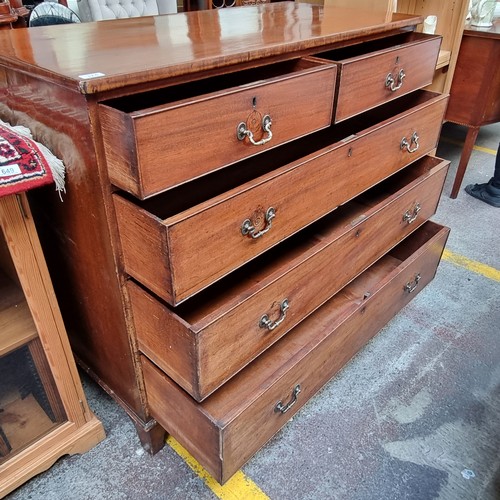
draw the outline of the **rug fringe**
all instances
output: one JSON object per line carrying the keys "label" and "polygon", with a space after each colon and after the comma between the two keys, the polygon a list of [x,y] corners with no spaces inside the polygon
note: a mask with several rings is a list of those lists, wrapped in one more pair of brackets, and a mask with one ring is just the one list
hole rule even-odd
{"label": "rug fringe", "polygon": [[56,156],[43,144],[35,140],[34,139],[30,129],[21,125],[17,125],[13,126],[6,122],[0,121],[0,125],[7,127],[17,133],[25,136],[34,141],[44,156],[51,170],[55,185],[61,201],[63,201],[62,194],[66,192],[65,187],[65,167],[63,161]]}

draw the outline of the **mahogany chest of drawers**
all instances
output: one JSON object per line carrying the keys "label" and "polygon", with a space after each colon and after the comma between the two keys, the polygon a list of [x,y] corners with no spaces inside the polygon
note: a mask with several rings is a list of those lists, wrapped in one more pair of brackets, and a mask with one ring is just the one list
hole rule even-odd
{"label": "mahogany chest of drawers", "polygon": [[62,203],[44,190],[30,200],[44,216],[38,221],[74,349],[79,361],[133,418],[144,446],[154,453],[163,445],[166,430],[179,440],[219,482],[224,482],[288,421],[356,352],[434,276],[449,230],[428,221],[436,209],[449,163],[429,155],[436,146],[448,97],[422,90],[432,79],[441,39],[413,31],[420,18],[398,15],[388,24],[379,15],[361,12],[354,19],[349,11],[285,2],[220,11],[210,11],[10,32],[0,37],[1,118],[25,125],[67,163],[67,192]]}

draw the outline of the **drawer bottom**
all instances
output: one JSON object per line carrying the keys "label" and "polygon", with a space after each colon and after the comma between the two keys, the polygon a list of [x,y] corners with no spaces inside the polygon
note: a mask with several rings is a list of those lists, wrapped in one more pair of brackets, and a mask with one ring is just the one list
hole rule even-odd
{"label": "drawer bottom", "polygon": [[404,306],[425,286],[433,279],[448,237],[449,229],[427,221],[422,227],[396,247],[259,357],[202,403],[198,403],[146,358],[142,357],[147,395],[152,416],[187,449],[220,483],[224,483],[247,461],[328,381]]}

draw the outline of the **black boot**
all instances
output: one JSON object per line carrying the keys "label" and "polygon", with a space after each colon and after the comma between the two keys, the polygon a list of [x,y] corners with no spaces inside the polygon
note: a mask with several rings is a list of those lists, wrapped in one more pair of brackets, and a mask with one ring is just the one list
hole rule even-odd
{"label": "black boot", "polygon": [[488,183],[480,184],[471,184],[465,187],[465,191],[470,195],[486,203],[495,207],[500,207],[500,187],[497,187],[494,183],[494,177]]}

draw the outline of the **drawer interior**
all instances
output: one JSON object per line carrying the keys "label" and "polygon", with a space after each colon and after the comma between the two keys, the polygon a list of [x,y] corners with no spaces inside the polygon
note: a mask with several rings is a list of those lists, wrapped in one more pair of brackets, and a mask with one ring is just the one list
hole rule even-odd
{"label": "drawer interior", "polygon": [[406,260],[416,252],[425,244],[428,242],[442,230],[442,226],[431,221],[427,221],[424,225],[419,228],[411,237],[405,239],[388,253],[391,257],[401,262]]}
{"label": "drawer interior", "polygon": [[378,184],[358,197],[357,201],[367,206],[372,207],[376,205],[388,197],[388,193],[396,192],[403,188],[411,182],[428,173],[432,169],[443,161],[439,158],[430,156],[426,156],[408,167],[394,174],[394,175]]}
{"label": "drawer interior", "polygon": [[421,159],[365,193],[361,196],[344,205],[294,236],[289,238],[259,257],[253,260],[184,302],[176,306],[175,310],[178,315],[193,324],[207,315],[221,307],[221,305],[258,283],[284,266],[292,266],[293,261],[322,241],[328,238],[332,231],[347,227],[370,207],[374,206],[382,199],[390,196],[423,175],[442,162],[441,159],[427,156]]}
{"label": "drawer interior", "polygon": [[140,201],[129,195],[123,194],[127,199],[161,219],[165,219],[189,209],[196,205],[260,177],[278,168],[292,163],[348,138],[382,122],[428,102],[437,97],[436,93],[425,91],[416,91],[387,104],[346,121],[306,137],[278,147],[259,156],[259,162],[251,158],[239,162],[222,172],[216,172],[177,187],[167,192],[146,200]]}
{"label": "drawer interior", "polygon": [[163,107],[167,104],[201,97],[209,94],[243,86],[248,86],[261,83],[265,80],[290,75],[318,67],[318,61],[313,59],[295,59],[267,66],[259,67],[198,80],[182,84],[113,99],[101,103],[126,113],[131,113],[139,111],[143,113],[154,112],[156,107]]}
{"label": "drawer interior", "polygon": [[390,49],[396,49],[402,45],[425,40],[433,36],[417,32],[412,31],[410,32],[404,32],[383,38],[368,41],[317,54],[316,57],[326,59],[337,62],[343,62],[349,59],[359,58],[361,56]]}

